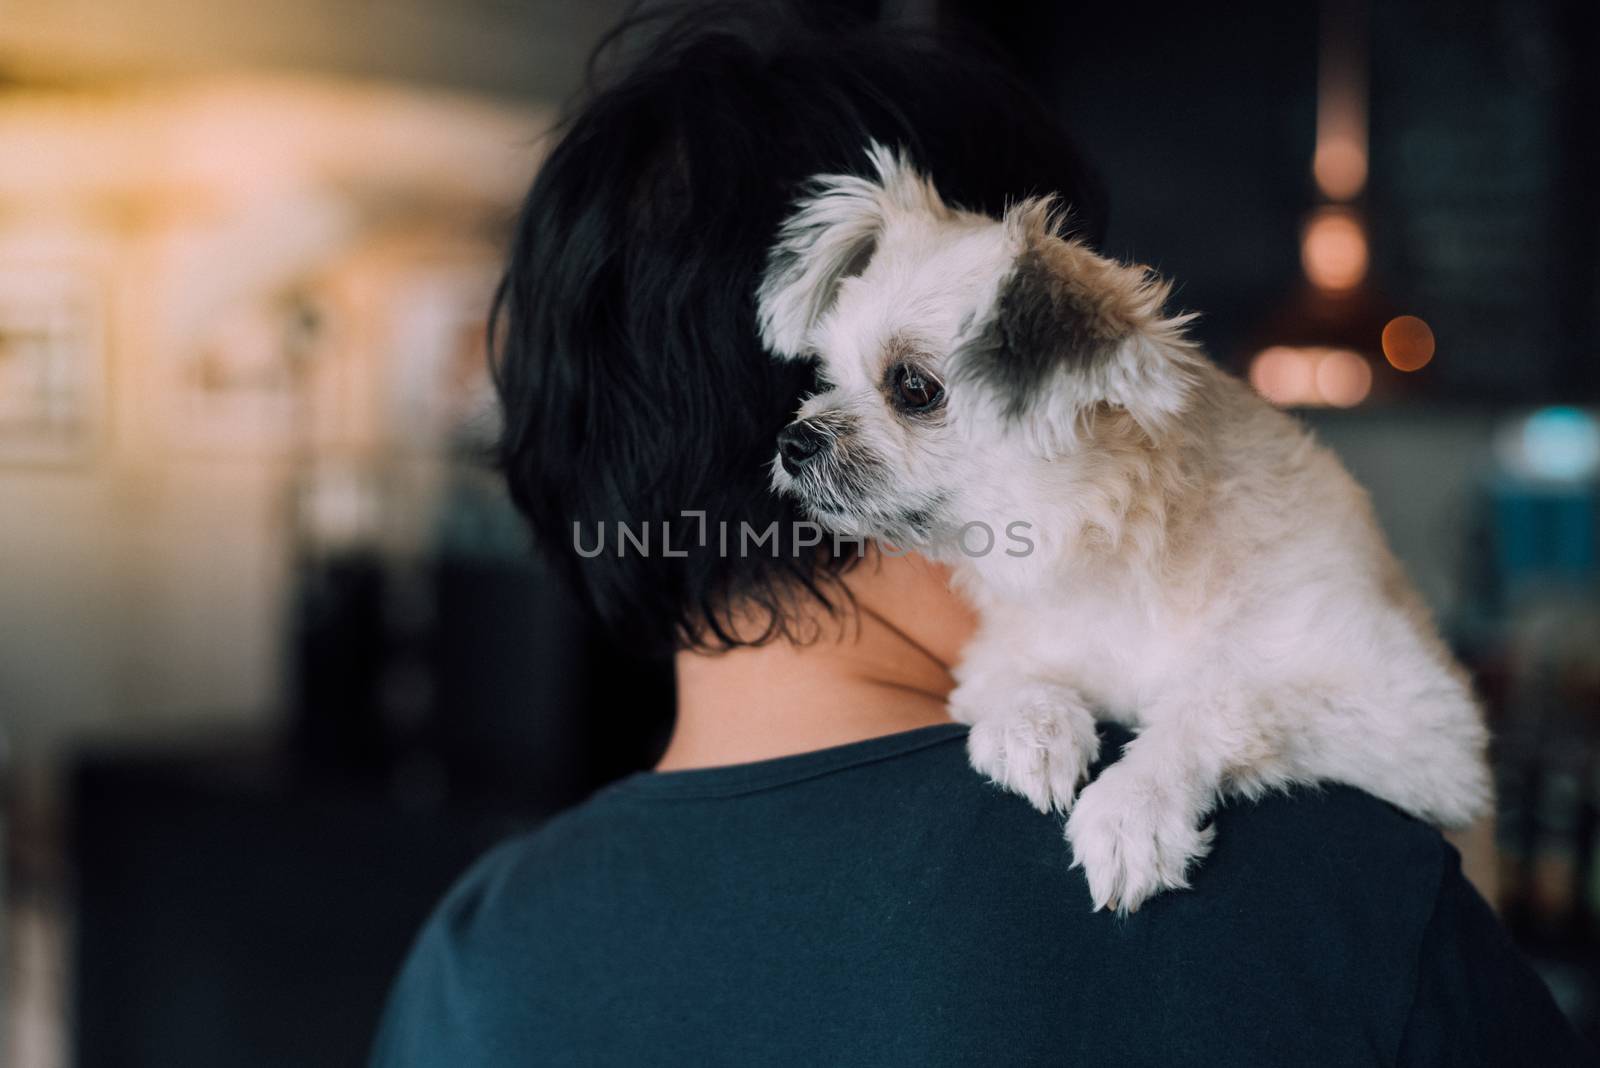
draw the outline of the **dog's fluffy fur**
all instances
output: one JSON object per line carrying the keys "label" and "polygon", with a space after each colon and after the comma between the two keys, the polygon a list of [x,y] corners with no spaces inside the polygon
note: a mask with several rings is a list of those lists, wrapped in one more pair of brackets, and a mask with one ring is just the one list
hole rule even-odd
{"label": "dog's fluffy fur", "polygon": [[[1482,815],[1491,798],[1485,726],[1468,684],[1384,543],[1363,491],[1303,427],[1209,363],[1183,335],[1188,317],[1164,314],[1168,287],[1144,269],[1115,264],[1060,233],[1060,217],[1047,198],[1019,202],[999,221],[948,206],[904,158],[872,145],[877,178],[821,176],[783,228],[758,295],[762,339],[779,358],[815,358],[824,389],[804,402],[795,420],[822,447],[801,464],[773,461],[773,482],[835,531],[916,546],[951,564],[982,621],[958,668],[950,712],[969,726],[973,767],[1043,810],[1071,811],[1065,829],[1096,906],[1131,910],[1160,890],[1186,886],[1186,871],[1210,846],[1209,814],[1221,796],[1331,780],[1357,786],[1437,825],[1464,826]],[[1123,722],[1138,732],[1120,759],[1074,797],[1097,751],[1096,716]],[[944,388],[943,400],[914,411],[895,399],[896,378],[909,372]],[[955,538],[969,522],[1025,537],[978,556],[983,534]]]}

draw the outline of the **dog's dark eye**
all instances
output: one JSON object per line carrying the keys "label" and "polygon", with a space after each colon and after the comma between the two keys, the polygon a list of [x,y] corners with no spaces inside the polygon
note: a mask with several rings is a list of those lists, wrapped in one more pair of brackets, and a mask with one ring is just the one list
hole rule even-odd
{"label": "dog's dark eye", "polygon": [[908,364],[901,364],[894,371],[892,389],[896,405],[904,411],[922,413],[932,411],[943,404],[945,397],[943,386],[930,375],[918,368]]}

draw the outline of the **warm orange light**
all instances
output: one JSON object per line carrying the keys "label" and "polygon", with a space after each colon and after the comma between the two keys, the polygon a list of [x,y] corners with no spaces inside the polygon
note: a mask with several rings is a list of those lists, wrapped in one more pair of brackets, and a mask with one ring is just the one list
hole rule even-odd
{"label": "warm orange light", "polygon": [[1329,207],[1318,211],[1308,223],[1303,234],[1301,255],[1302,265],[1308,279],[1318,288],[1336,291],[1352,289],[1365,277],[1368,265],[1368,248],[1366,236],[1360,223],[1353,213],[1343,208]]}
{"label": "warm orange light", "polygon": [[1368,166],[1366,149],[1354,134],[1346,133],[1319,139],[1314,155],[1313,174],[1319,188],[1331,200],[1345,201],[1353,199],[1360,193],[1366,181]]}
{"label": "warm orange light", "polygon": [[1352,407],[1364,401],[1371,391],[1372,372],[1367,360],[1354,350],[1340,348],[1273,346],[1258,353],[1248,370],[1251,385],[1266,399],[1279,407]]}
{"label": "warm orange light", "polygon": [[1391,320],[1382,330],[1381,343],[1384,354],[1389,363],[1398,370],[1408,372],[1419,370],[1430,362],[1435,353],[1435,339],[1432,330],[1424,320],[1414,316],[1404,315]]}

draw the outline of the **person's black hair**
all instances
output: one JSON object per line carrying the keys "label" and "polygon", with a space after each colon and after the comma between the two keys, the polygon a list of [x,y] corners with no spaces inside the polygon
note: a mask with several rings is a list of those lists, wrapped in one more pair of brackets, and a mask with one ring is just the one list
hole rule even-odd
{"label": "person's black hair", "polygon": [[[798,635],[819,604],[835,614],[847,600],[836,578],[856,554],[794,544],[796,508],[767,487],[775,440],[812,382],[810,369],[769,359],[756,336],[754,294],[768,248],[805,180],[819,173],[866,173],[868,139],[904,148],[950,203],[995,214],[1029,194],[1056,193],[1071,207],[1074,228],[1093,243],[1102,234],[1104,207],[1100,189],[1059,123],[991,55],[946,37],[867,23],[831,27],[771,5],[741,5],[634,18],[608,36],[590,75],[608,55],[632,54],[622,73],[598,81],[565,122],[524,203],[491,323],[492,365],[505,423],[498,454],[513,500],[529,521],[545,554],[609,630],[646,651],[724,647]],[[648,552],[619,541],[618,522],[648,530]],[[741,541],[741,522],[756,536],[777,524],[778,544]],[[590,557],[602,529],[605,550]]]}

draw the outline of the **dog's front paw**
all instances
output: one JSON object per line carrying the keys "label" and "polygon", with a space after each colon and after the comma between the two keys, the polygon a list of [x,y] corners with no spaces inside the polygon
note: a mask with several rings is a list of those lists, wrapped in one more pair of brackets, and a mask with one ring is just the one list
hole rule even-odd
{"label": "dog's front paw", "polygon": [[1200,815],[1166,784],[1152,780],[1134,769],[1113,764],[1085,789],[1067,822],[1066,833],[1074,854],[1074,866],[1084,868],[1094,909],[1110,908],[1124,914],[1137,910],[1147,899],[1164,890],[1186,888],[1188,866],[1209,851],[1214,829],[1196,827]]}
{"label": "dog's front paw", "polygon": [[1024,687],[1001,698],[1006,706],[968,715],[956,709],[956,717],[972,724],[967,742],[971,766],[997,784],[1020,795],[1042,812],[1070,810],[1079,786],[1098,753],[1098,740],[1093,719],[1071,691],[1043,684]]}

